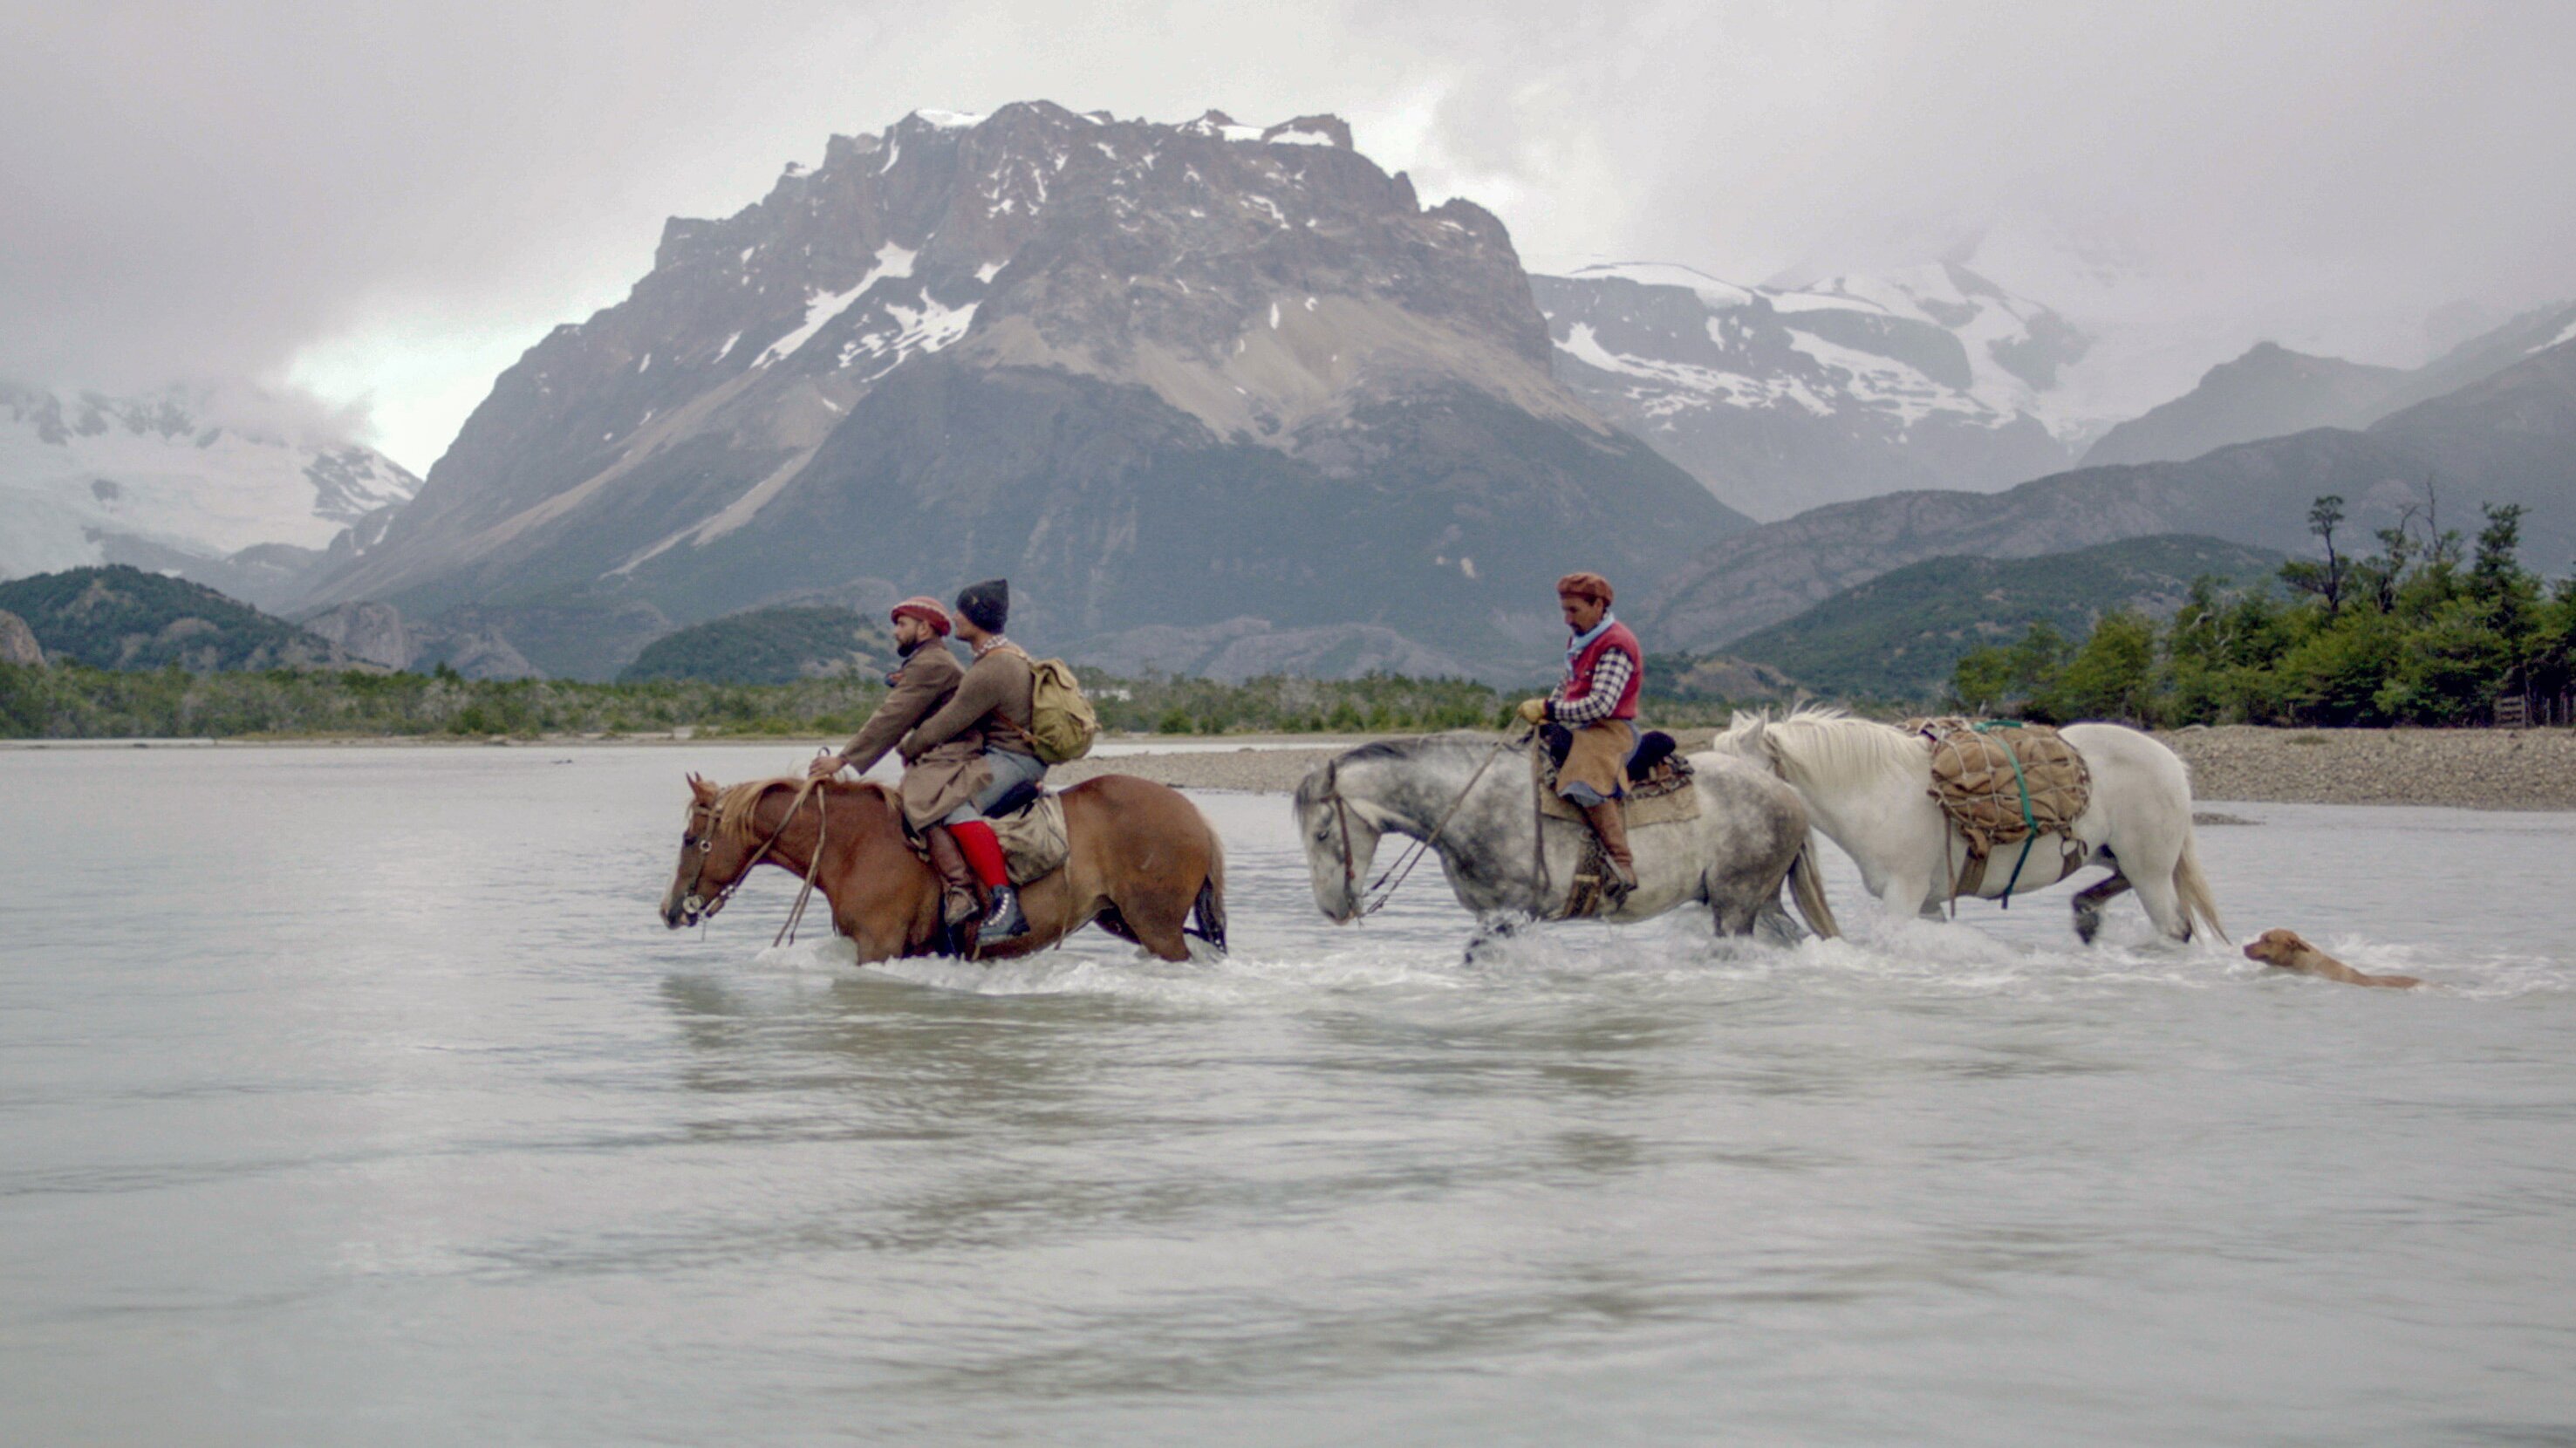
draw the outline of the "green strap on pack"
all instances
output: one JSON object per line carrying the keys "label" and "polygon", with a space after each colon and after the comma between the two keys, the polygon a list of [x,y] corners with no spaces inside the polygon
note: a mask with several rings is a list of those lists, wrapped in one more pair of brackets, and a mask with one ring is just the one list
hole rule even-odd
{"label": "green strap on pack", "polygon": [[[2027,781],[2017,754],[2007,745],[2005,753],[2015,772],[2025,830],[2023,845],[2003,894],[1999,898],[1999,908],[2008,909],[2011,897],[2038,833],[2030,803]],[[1996,728],[2021,729],[2022,721],[1990,721],[1973,721],[1970,727],[1982,735]]]}

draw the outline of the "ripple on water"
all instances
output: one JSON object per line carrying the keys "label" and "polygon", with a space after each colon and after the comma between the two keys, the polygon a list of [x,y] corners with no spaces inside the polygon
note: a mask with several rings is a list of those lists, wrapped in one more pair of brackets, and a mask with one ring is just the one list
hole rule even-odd
{"label": "ripple on water", "polygon": [[2425,976],[2433,992],[2363,991],[2266,970],[2222,943],[2162,944],[2125,901],[2095,949],[2074,944],[2062,891],[1941,923],[1879,920],[1835,856],[1829,885],[1851,937],[1782,947],[1712,939],[1704,917],[1530,931],[1467,956],[1468,923],[1428,873],[1364,928],[1321,921],[1280,799],[1200,795],[1229,846],[1233,955],[1169,965],[1096,933],[1022,963],[907,961],[864,970],[829,936],[762,949],[795,892],[785,875],[753,884],[709,931],[664,933],[651,911],[675,850],[684,770],[732,780],[780,767],[775,750],[582,751],[566,766],[501,750],[0,753],[2,875],[46,882],[49,908],[0,926],[0,1280],[10,1361],[43,1365],[0,1396],[0,1441],[264,1441],[348,1423],[383,1441],[1564,1441],[1596,1436],[1813,1442],[2416,1441],[2566,1423],[2576,1103],[2567,819],[2231,805],[2256,825],[2202,832],[2211,878],[2238,935],[2286,924],[2359,967]]}

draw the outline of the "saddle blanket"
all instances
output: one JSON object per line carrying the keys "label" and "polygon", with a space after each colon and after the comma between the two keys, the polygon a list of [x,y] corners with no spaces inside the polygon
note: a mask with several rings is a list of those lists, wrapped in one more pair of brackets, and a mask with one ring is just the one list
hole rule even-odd
{"label": "saddle blanket", "polygon": [[[1695,785],[1693,768],[1681,754],[1667,755],[1643,781],[1629,781],[1623,800],[1625,820],[1631,829],[1695,819],[1701,814],[1701,802]],[[1531,749],[1533,775],[1541,813],[1549,817],[1580,822],[1584,820],[1580,809],[1555,791],[1556,767],[1544,748],[1534,743]]]}

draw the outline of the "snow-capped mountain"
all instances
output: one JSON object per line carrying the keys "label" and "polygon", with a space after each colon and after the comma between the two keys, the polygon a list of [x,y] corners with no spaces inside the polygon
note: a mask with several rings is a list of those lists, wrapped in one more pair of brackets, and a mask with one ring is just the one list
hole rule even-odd
{"label": "snow-capped mountain", "polygon": [[219,587],[231,582],[225,561],[250,549],[323,551],[352,526],[410,500],[421,481],[383,455],[320,427],[244,417],[264,410],[257,400],[231,405],[212,393],[176,389],[140,397],[70,396],[0,383],[0,578],[118,561],[186,573]]}
{"label": "snow-capped mountain", "polygon": [[[1556,636],[1548,584],[1577,557],[1637,588],[1743,520],[1552,378],[1547,328],[1502,223],[1465,200],[1424,208],[1407,179],[1372,164],[1331,116],[1244,127],[1217,112],[1176,126],[1021,102],[980,118],[919,111],[877,135],[832,137],[819,168],[790,167],[765,198],[724,220],[671,220],[649,273],[622,303],[548,335],[503,375],[379,546],[330,578],[315,602],[387,601],[422,619],[469,606],[547,673],[610,674],[634,653],[639,608],[679,624],[772,602],[875,586],[935,592],[998,573],[1014,581],[1014,631],[1059,648],[1144,628],[1380,626],[1473,665]],[[584,632],[568,622],[579,608],[627,621]],[[544,626],[513,624],[510,609],[546,610]]]}
{"label": "snow-capped mountain", "polygon": [[1626,263],[1531,279],[1548,321],[1560,380],[1600,411],[1700,479],[1720,500],[1759,519],[1780,518],[1823,504],[1919,486],[1995,490],[2066,465],[2092,422],[2055,405],[2067,368],[2084,357],[2091,340],[2049,307],[2017,296],[1959,264],[1935,264],[1877,276],[1841,276],[1793,289],[1739,285],[1670,264]]}

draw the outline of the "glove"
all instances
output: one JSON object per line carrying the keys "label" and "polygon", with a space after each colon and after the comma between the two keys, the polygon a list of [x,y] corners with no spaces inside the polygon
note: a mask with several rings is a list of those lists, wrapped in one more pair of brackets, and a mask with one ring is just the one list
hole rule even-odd
{"label": "glove", "polygon": [[1518,713],[1521,719],[1534,726],[1545,721],[1547,712],[1547,701],[1543,698],[1533,698],[1523,701],[1518,708]]}

